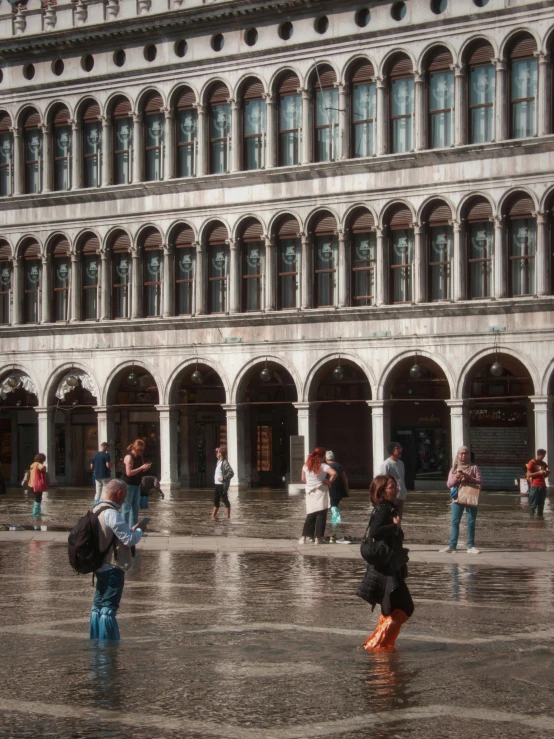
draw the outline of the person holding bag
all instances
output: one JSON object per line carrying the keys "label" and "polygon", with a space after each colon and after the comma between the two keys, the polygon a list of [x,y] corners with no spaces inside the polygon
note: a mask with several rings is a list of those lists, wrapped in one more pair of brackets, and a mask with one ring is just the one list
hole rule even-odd
{"label": "person holding bag", "polygon": [[411,617],[414,611],[414,604],[405,580],[407,574],[408,550],[403,547],[404,536],[398,511],[396,506],[398,489],[397,481],[392,476],[379,475],[372,482],[370,488],[370,499],[374,507],[369,522],[361,547],[361,554],[368,563],[366,572],[357,592],[358,596],[365,600],[374,608],[378,602],[381,607],[381,614],[376,628],[362,646],[367,650],[392,650],[402,625]]}
{"label": "person holding bag", "polygon": [[302,470],[302,481],[305,485],[306,499],[306,517],[299,543],[304,544],[308,541],[314,541],[314,544],[328,544],[324,537],[328,509],[330,508],[329,488],[337,478],[337,472],[325,462],[326,448],[316,447],[314,451],[309,455]]}
{"label": "person holding bag", "polygon": [[447,484],[451,490],[452,504],[451,532],[449,546],[439,550],[444,553],[456,553],[460,523],[465,509],[467,515],[467,553],[472,554],[479,554],[479,550],[474,545],[476,520],[481,488],[481,474],[477,466],[470,463],[470,452],[467,446],[463,446],[458,449],[455,461],[449,473]]}
{"label": "person holding bag", "polygon": [[42,452],[35,455],[34,460],[30,467],[29,483],[28,483],[34,494],[33,516],[39,516],[41,512],[42,494],[48,490],[48,478],[46,466],[44,464],[46,457]]}

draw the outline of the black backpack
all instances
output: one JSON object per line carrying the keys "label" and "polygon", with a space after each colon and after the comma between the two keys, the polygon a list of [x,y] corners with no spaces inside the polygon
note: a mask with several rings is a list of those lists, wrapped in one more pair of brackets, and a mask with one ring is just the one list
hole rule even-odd
{"label": "black backpack", "polygon": [[105,551],[99,551],[99,514],[106,510],[113,509],[113,506],[105,505],[96,513],[89,511],[78,521],[68,536],[68,553],[70,565],[78,574],[88,574],[93,573],[101,567],[110,548],[115,546],[116,537],[114,533],[112,541]]}

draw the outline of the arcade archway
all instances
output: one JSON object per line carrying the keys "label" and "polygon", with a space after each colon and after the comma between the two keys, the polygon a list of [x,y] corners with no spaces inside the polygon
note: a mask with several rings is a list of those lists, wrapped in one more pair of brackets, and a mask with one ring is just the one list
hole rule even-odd
{"label": "arcade archway", "polygon": [[35,409],[38,405],[37,389],[29,376],[19,369],[6,369],[0,376],[0,462],[2,473],[5,479],[13,484],[19,484],[23,476],[24,471],[29,468],[34,456],[38,451],[38,421]]}

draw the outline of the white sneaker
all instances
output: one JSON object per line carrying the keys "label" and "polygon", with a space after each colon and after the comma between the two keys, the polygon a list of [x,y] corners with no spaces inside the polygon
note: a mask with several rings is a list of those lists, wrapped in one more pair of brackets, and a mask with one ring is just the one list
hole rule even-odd
{"label": "white sneaker", "polygon": [[316,538],[314,542],[314,544],[319,545],[325,544],[325,545],[330,543],[326,540],[322,538]]}
{"label": "white sneaker", "polygon": [[439,552],[444,553],[456,553],[456,548],[452,548],[449,546],[440,549]]}
{"label": "white sneaker", "polygon": [[303,545],[306,543],[306,537],[303,537],[303,536],[298,540],[298,544]]}
{"label": "white sneaker", "polygon": [[476,555],[480,553],[480,552],[481,551],[474,547],[470,547],[472,548],[468,548],[467,553],[470,554]]}

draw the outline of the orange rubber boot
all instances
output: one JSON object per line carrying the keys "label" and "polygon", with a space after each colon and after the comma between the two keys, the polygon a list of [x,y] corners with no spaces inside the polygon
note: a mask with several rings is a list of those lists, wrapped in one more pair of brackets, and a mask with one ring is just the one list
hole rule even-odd
{"label": "orange rubber boot", "polygon": [[387,622],[390,617],[386,617],[382,614],[381,614],[376,628],[373,633],[369,636],[362,646],[367,650],[374,649],[379,647],[384,637]]}
{"label": "orange rubber boot", "polygon": [[408,619],[408,617],[404,611],[397,609],[391,614],[390,618],[391,622],[387,629],[381,646],[388,649],[393,649],[397,638],[402,626]]}

